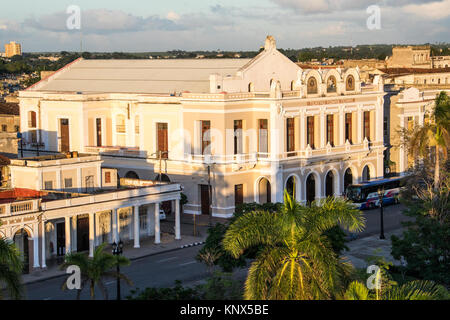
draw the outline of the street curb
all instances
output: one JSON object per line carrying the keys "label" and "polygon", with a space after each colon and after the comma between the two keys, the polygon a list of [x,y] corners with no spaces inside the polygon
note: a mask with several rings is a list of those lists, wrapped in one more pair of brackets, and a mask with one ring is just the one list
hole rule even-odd
{"label": "street curb", "polygon": [[181,249],[185,248],[192,247],[204,244],[207,242],[205,241],[201,241],[203,242],[197,242],[190,244],[181,246]]}
{"label": "street curb", "polygon": [[[173,252],[187,248],[196,246],[201,245],[205,243],[205,241],[201,241],[203,242],[196,242],[191,244],[185,245],[162,251],[151,253],[142,256],[131,258],[128,259],[131,261],[133,261],[161,254]],[[33,280],[32,281],[24,282],[21,284],[26,285],[33,284],[62,277],[67,275],[69,274],[64,273],[62,274],[49,276],[45,278]]]}

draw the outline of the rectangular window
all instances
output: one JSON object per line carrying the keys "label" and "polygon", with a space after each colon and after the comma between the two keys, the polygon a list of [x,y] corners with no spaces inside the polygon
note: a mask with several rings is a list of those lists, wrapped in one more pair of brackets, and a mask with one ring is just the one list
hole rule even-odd
{"label": "rectangular window", "polygon": [[237,185],[235,185],[235,206],[237,206],[244,203],[243,198],[243,185],[241,184]]}
{"label": "rectangular window", "polygon": [[211,125],[210,121],[201,121],[201,138],[202,152],[203,156],[205,154],[210,154],[211,152],[210,148],[211,140],[211,135],[210,133]]}
{"label": "rectangular window", "polygon": [[2,128],[2,132],[6,132],[7,130],[7,125],[4,125],[3,123]]}
{"label": "rectangular window", "polygon": [[85,179],[85,188],[87,192],[92,191],[93,191],[94,187],[94,176],[92,175],[88,176],[86,176]]}
{"label": "rectangular window", "polygon": [[294,118],[288,118],[286,121],[286,131],[287,135],[286,140],[287,144],[286,149],[287,147],[287,152],[291,152],[295,151],[295,127]]}
{"label": "rectangular window", "polygon": [[369,111],[365,111],[364,114],[364,137],[367,138],[368,141],[370,141],[370,113]]}
{"label": "rectangular window", "polygon": [[29,142],[33,143],[37,143],[37,132],[36,130],[32,130],[31,132],[30,130],[30,139],[31,141]]}
{"label": "rectangular window", "polygon": [[243,152],[242,130],[243,129],[242,120],[235,120],[234,123],[234,154],[242,154]]}
{"label": "rectangular window", "polygon": [[263,153],[268,153],[268,120],[266,119],[259,119],[259,139],[258,152]]}
{"label": "rectangular window", "polygon": [[345,116],[345,138],[346,142],[348,139],[349,143],[352,143],[352,114],[350,113],[346,113]]}
{"label": "rectangular window", "polygon": [[168,124],[166,123],[157,123],[157,152],[157,156],[162,158],[163,159],[168,159]]}
{"label": "rectangular window", "polygon": [[44,185],[45,190],[52,190],[53,188],[53,182],[51,181],[46,181],[45,180]]}
{"label": "rectangular window", "polygon": [[111,172],[105,172],[105,183],[111,183]]}
{"label": "rectangular window", "polygon": [[314,118],[313,116],[309,116],[308,118],[307,116],[307,143],[313,150],[314,148]]}
{"label": "rectangular window", "polygon": [[65,178],[64,180],[64,184],[65,188],[71,188],[72,186],[72,178]]}
{"label": "rectangular window", "polygon": [[334,146],[334,116],[332,115],[327,115],[327,143],[330,143],[331,146]]}
{"label": "rectangular window", "polygon": [[139,134],[140,133],[140,129],[139,116],[136,116],[135,119],[135,134]]}

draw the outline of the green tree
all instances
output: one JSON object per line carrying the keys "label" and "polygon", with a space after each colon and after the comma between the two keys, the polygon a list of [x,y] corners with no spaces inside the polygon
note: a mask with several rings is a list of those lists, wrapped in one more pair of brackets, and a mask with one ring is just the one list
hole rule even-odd
{"label": "green tree", "polygon": [[432,280],[449,285],[450,283],[450,207],[450,175],[448,172],[441,180],[437,189],[435,188],[433,183],[425,183],[422,178],[422,183],[414,183],[412,194],[401,195],[403,200],[407,207],[404,214],[413,217],[413,221],[402,223],[406,228],[401,237],[392,236],[392,253],[393,257],[399,260],[403,258],[406,262],[406,266],[402,267],[406,273],[423,279]]}
{"label": "green tree", "polygon": [[[21,282],[21,277],[23,266],[20,253],[14,243],[0,237],[0,288],[4,288],[2,287],[5,286],[10,296],[15,299],[20,299],[22,296],[23,288]],[[0,301],[2,298],[2,290],[0,290]]]}
{"label": "green tree", "polygon": [[402,142],[413,156],[416,158],[422,158],[426,160],[430,154],[430,147],[434,147],[434,185],[437,189],[440,181],[440,174],[441,152],[445,161],[447,160],[448,152],[448,147],[450,144],[450,100],[445,91],[443,91],[436,96],[434,109],[430,117],[430,121],[426,122],[423,126],[416,126],[410,130],[406,129],[400,132],[402,138]]}
{"label": "green tree", "polygon": [[247,248],[260,245],[263,247],[250,268],[245,285],[244,298],[249,300],[272,299],[278,300],[291,299],[311,300],[316,299],[329,299],[334,297],[337,292],[343,291],[346,286],[345,281],[350,271],[351,266],[347,263],[343,262],[332,249],[330,242],[323,232],[332,228],[337,224],[353,232],[362,230],[365,224],[365,220],[361,212],[353,207],[347,202],[341,199],[329,198],[320,203],[314,202],[309,206],[303,206],[291,198],[290,194],[285,190],[284,199],[284,205],[281,210],[274,213],[263,211],[253,211],[245,214],[237,219],[228,229],[223,241],[224,248],[237,259]]}
{"label": "green tree", "polygon": [[[115,279],[118,277],[126,282],[127,284],[132,285],[132,282],[122,273],[118,273],[114,270],[118,263],[122,266],[130,265],[130,261],[126,258],[122,256],[115,256],[104,251],[105,243],[95,249],[93,257],[91,259],[86,253],[70,253],[66,255],[64,264],[61,265],[60,269],[66,269],[68,266],[75,265],[79,267],[81,272],[81,286],[77,293],[77,299],[80,299],[81,292],[88,284],[89,286],[91,299],[95,300],[95,286],[101,289],[106,300],[108,299],[108,295],[107,290],[104,284],[104,279],[110,278]],[[66,290],[67,288],[67,284],[65,281],[61,289]]]}
{"label": "green tree", "polygon": [[442,286],[437,284],[432,281],[428,281],[414,280],[400,286],[395,285],[391,288],[382,294],[377,294],[377,290],[370,291],[362,282],[355,281],[350,284],[344,295],[344,300],[439,300],[450,299],[447,290]]}

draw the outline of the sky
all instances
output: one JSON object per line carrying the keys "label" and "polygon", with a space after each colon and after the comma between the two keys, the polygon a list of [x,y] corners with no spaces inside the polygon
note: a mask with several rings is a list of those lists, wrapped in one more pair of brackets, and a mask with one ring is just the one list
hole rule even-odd
{"label": "sky", "polygon": [[[413,44],[450,42],[450,0],[221,0],[38,0],[14,0],[0,5],[0,49],[9,41],[21,42],[23,52],[78,51],[107,52],[117,51],[136,52],[179,50],[251,50],[258,51],[267,35],[275,36],[279,48],[301,48],[321,46],[345,46],[363,44]],[[73,10],[74,6],[79,9],[79,16]]]}

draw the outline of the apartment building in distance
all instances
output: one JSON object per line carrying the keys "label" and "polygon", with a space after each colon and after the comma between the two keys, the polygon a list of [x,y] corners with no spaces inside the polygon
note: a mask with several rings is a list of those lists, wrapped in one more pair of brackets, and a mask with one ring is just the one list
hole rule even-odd
{"label": "apartment building in distance", "polygon": [[12,57],[16,55],[22,55],[22,49],[20,44],[14,41],[9,42],[11,43],[5,44],[5,57],[8,58]]}
{"label": "apartment building in distance", "polygon": [[244,202],[282,202],[284,189],[294,193],[296,199],[303,202],[321,199],[329,195],[341,195],[347,185],[364,180],[383,177],[383,80],[377,75],[372,83],[362,85],[358,70],[353,68],[316,70],[301,68],[277,50],[275,40],[269,36],[262,51],[253,59],[107,60],[77,60],[45,79],[19,94],[22,132],[26,143],[42,142],[44,150],[56,152],[77,151],[100,156],[106,166],[117,168],[120,177],[178,182],[183,186],[188,202],[184,207],[184,214],[211,214],[218,217],[232,217],[236,205]]}
{"label": "apartment building in distance", "polygon": [[388,158],[392,163],[390,167],[391,174],[404,175],[415,162],[414,157],[408,153],[406,149],[401,143],[399,131],[404,128],[410,130],[417,126],[422,126],[429,121],[435,105],[435,101],[436,97],[441,91],[445,91],[450,94],[449,88],[445,89],[435,89],[429,87],[421,90],[412,86],[410,88],[403,90],[397,95],[390,97],[390,128],[389,128],[391,140],[388,146],[389,147]]}

